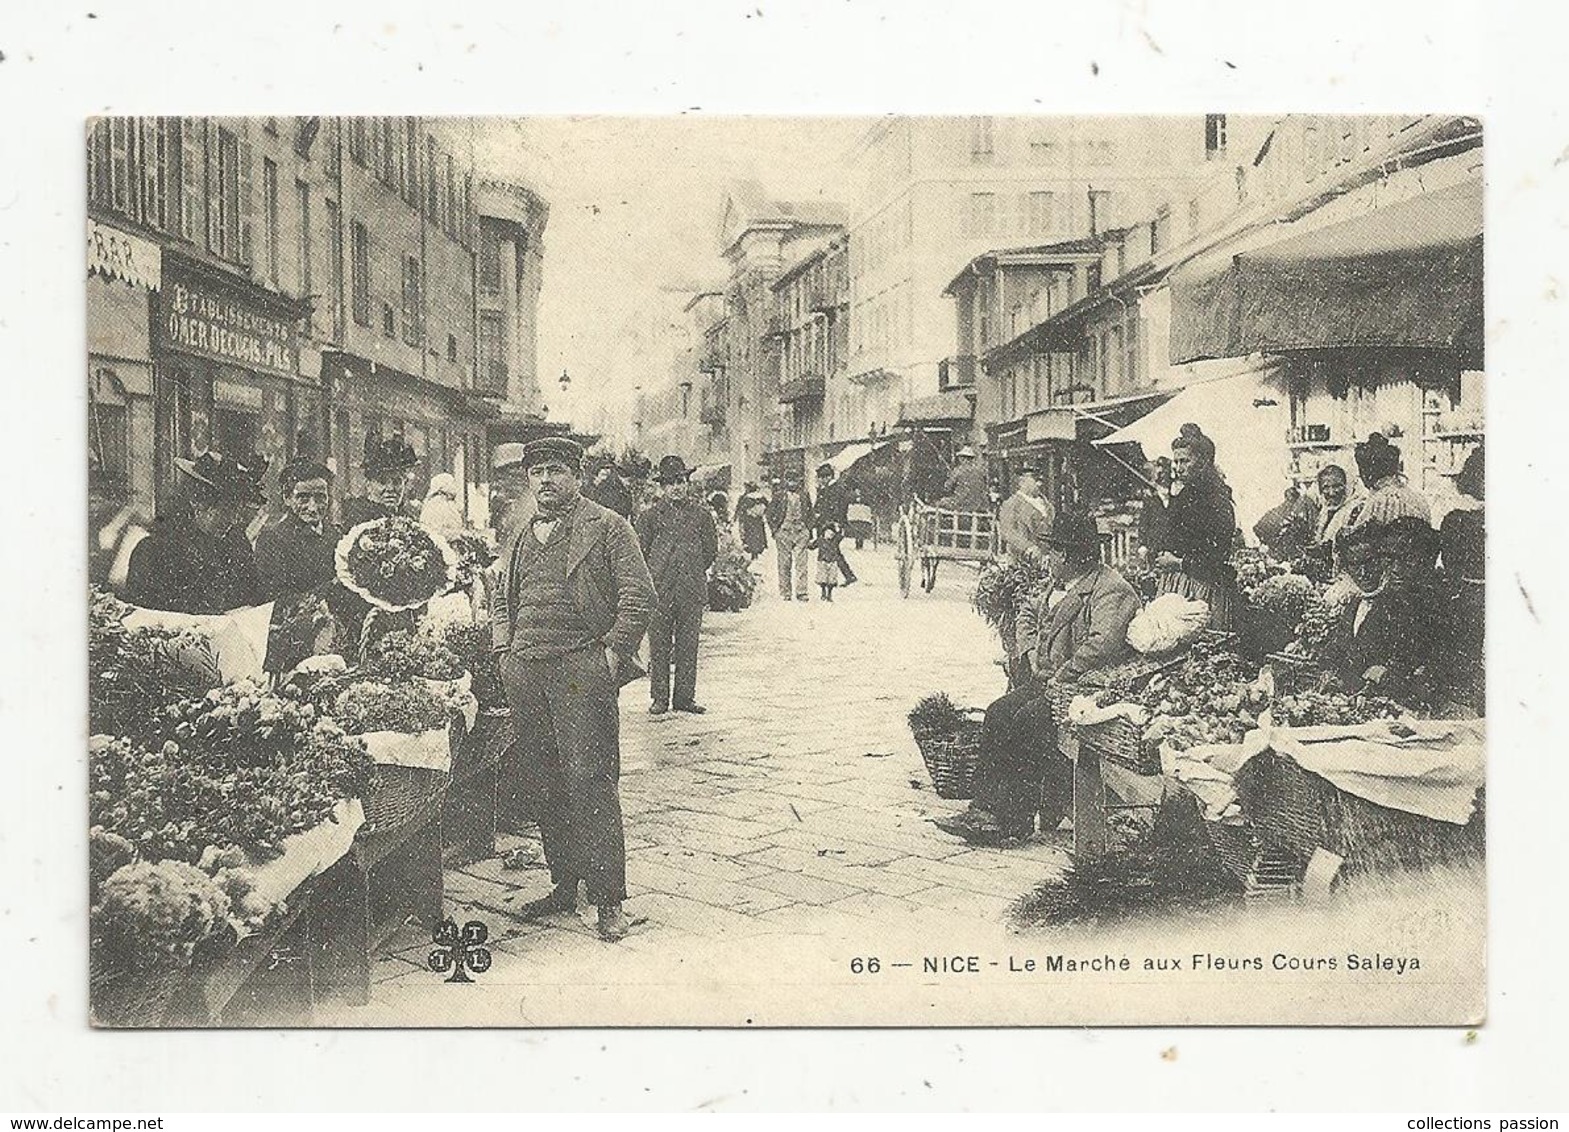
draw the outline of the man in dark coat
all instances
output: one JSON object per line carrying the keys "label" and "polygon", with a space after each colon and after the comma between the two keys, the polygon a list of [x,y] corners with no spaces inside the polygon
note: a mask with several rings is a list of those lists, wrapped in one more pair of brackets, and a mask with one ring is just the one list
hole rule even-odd
{"label": "man in dark coat", "polygon": [[940,828],[978,844],[1011,845],[1031,837],[1039,814],[1041,832],[1054,832],[1072,803],[1071,764],[1058,752],[1049,691],[1054,684],[1075,682],[1089,671],[1115,663],[1131,654],[1126,630],[1142,604],[1135,590],[1117,571],[1100,563],[1099,535],[1092,519],[1060,512],[1048,537],[1055,576],[1065,579],[1064,596],[1052,607],[1044,593],[1021,612],[1017,629],[1019,649],[1035,677],[992,703],[987,709],[982,734],[974,800],[970,808],[952,819],[938,822]]}
{"label": "man in dark coat", "polygon": [[583,493],[585,497],[628,519],[632,518],[633,504],[632,494],[620,476],[613,459],[607,456],[591,457],[586,469],[589,473],[589,482]]}
{"label": "man in dark coat", "polygon": [[[825,463],[817,469],[817,497],[814,503],[814,513],[816,520],[814,539],[830,526],[842,536],[848,525],[849,492],[843,484],[838,482],[836,472],[831,464]],[[859,580],[844,555],[841,541],[836,546],[834,556],[846,587]]]}
{"label": "man in dark coat", "polygon": [[265,595],[270,600],[316,591],[335,579],[335,550],[342,532],[327,520],[332,472],[317,461],[297,458],[285,465],[280,478],[286,514],[263,529],[256,539],[255,556]]}
{"label": "man in dark coat", "polygon": [[[671,455],[661,460],[657,478],[665,489],[664,498],[637,518],[636,530],[654,582],[657,602],[649,628],[651,715],[661,715],[670,709],[701,715],[706,709],[695,701],[701,621],[707,605],[707,571],[718,555],[717,531],[713,513],[695,498],[689,481],[690,473],[681,457]],[[676,671],[673,696],[671,686],[672,662]]]}
{"label": "man in dark coat", "polygon": [[346,527],[351,528],[367,521],[404,514],[411,473],[418,463],[418,458],[413,449],[398,434],[382,439],[373,435],[367,435],[362,467],[367,481],[366,496],[350,497],[344,501],[343,520]]}
{"label": "man in dark coat", "polygon": [[215,614],[262,603],[262,589],[251,546],[243,531],[263,502],[262,481],[268,462],[254,455],[242,463],[209,451],[192,460],[175,459],[189,507],[154,522],[154,530],[137,545],[130,558],[125,597],[134,606],[192,614]]}
{"label": "man in dark coat", "polygon": [[[496,563],[491,595],[493,639],[513,720],[515,739],[502,768],[502,809],[514,804],[519,782],[530,775],[544,782],[544,798],[538,812],[545,855],[554,885],[550,894],[518,910],[527,919],[575,911],[578,881],[586,881],[589,902],[598,908],[598,933],[609,942],[625,937],[626,860],[618,781],[620,768],[618,690],[627,678],[642,674],[634,659],[653,608],[654,589],[635,534],[625,519],[581,496],[581,448],[567,438],[547,437],[525,445],[519,461],[539,509],[517,532]],[[498,477],[510,471],[498,462]]]}

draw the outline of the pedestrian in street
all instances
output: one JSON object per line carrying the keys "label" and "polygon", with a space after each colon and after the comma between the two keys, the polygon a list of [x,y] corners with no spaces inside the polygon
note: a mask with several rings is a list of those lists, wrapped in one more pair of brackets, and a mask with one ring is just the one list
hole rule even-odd
{"label": "pedestrian in street", "polygon": [[1047,544],[1055,518],[1055,508],[1045,497],[1040,472],[1033,462],[1025,462],[1017,469],[1015,490],[1001,505],[999,512],[999,535],[1002,552],[1013,562],[1031,561],[1044,562],[1047,556]]}
{"label": "pedestrian in street", "polygon": [[1022,610],[1018,626],[1021,650],[1034,677],[991,703],[983,724],[974,799],[969,809],[936,825],[973,843],[1007,847],[1027,839],[1034,834],[1038,815],[1041,833],[1054,832],[1072,803],[1072,767],[1058,749],[1050,693],[1056,685],[1075,682],[1090,670],[1114,664],[1131,654],[1126,630],[1141,606],[1139,596],[1119,572],[1101,563],[1099,535],[1094,522],[1086,516],[1064,513],[1057,515],[1048,541],[1055,574],[1065,580],[1064,593],[1052,606],[1049,595],[1042,593]]}
{"label": "pedestrian in street", "polygon": [[840,543],[842,539],[841,529],[831,522],[820,524],[818,534],[814,542],[816,554],[816,577],[823,601],[832,603],[834,590],[839,580],[841,565]]}
{"label": "pedestrian in street", "polygon": [[262,530],[256,541],[255,559],[266,600],[274,600],[315,591],[332,583],[335,577],[335,551],[342,532],[329,521],[331,471],[316,460],[297,458],[285,464],[280,476],[285,514]]}
{"label": "pedestrian in street", "polygon": [[1172,473],[1178,488],[1167,510],[1166,542],[1155,556],[1154,566],[1161,573],[1157,583],[1157,594],[1173,593],[1208,603],[1211,629],[1229,631],[1233,626],[1237,602],[1236,577],[1228,561],[1237,527],[1231,489],[1216,465],[1215,443],[1195,424],[1184,424],[1172,445]]}
{"label": "pedestrian in street", "polygon": [[634,531],[623,517],[581,496],[582,449],[567,438],[547,437],[524,445],[518,464],[497,469],[523,468],[539,510],[497,561],[505,564],[492,589],[493,638],[513,719],[515,742],[502,766],[502,810],[517,813],[519,792],[530,775],[544,786],[536,811],[554,889],[518,911],[526,919],[576,911],[578,881],[586,881],[588,901],[597,907],[599,935],[610,942],[624,937],[629,928],[622,906],[626,893],[624,834],[618,787],[620,765],[618,691],[624,681],[641,673],[634,659],[648,623],[655,592]]}
{"label": "pedestrian in street", "polygon": [[812,507],[802,491],[799,477],[792,474],[787,477],[781,490],[776,490],[768,508],[768,521],[776,548],[779,590],[784,600],[808,601],[808,557],[814,522]]}
{"label": "pedestrian in street", "polygon": [[128,564],[126,599],[135,606],[192,614],[215,614],[260,604],[264,601],[253,550],[243,531],[264,502],[262,485],[268,461],[254,455],[241,462],[210,451],[195,458],[173,460],[181,479],[179,495],[170,514],[156,519],[151,533],[137,544]]}
{"label": "pedestrian in street", "polygon": [[854,538],[857,551],[864,549],[864,541],[871,538],[876,545],[876,535],[875,518],[872,508],[865,500],[861,488],[854,488],[847,510],[848,530],[849,536]]}
{"label": "pedestrian in street", "polygon": [[761,555],[768,545],[766,516],[768,501],[756,482],[749,481],[744,484],[744,492],[737,502],[736,513],[740,530],[742,547],[753,562]]}
{"label": "pedestrian in street", "polygon": [[707,501],[717,527],[722,530],[728,529],[732,522],[727,494],[722,491],[715,491],[709,495]]}
{"label": "pedestrian in street", "polygon": [[[651,714],[659,716],[672,709],[702,715],[707,709],[695,701],[700,633],[703,614],[708,604],[707,572],[718,554],[717,529],[712,512],[700,502],[689,480],[691,473],[680,456],[671,455],[661,459],[656,477],[666,492],[662,501],[638,517],[636,531],[655,586],[656,602],[649,628]],[[673,694],[671,683],[672,665],[675,671]]]}
{"label": "pedestrian in street", "polygon": [[614,459],[607,454],[601,453],[589,457],[586,466],[590,481],[584,492],[586,497],[629,520],[633,517],[633,496],[617,469]]}
{"label": "pedestrian in street", "polygon": [[843,552],[843,536],[848,527],[849,496],[845,485],[837,481],[837,473],[831,463],[824,463],[817,470],[817,496],[814,502],[814,514],[817,525],[816,534],[820,536],[823,525],[830,524],[836,529],[838,537],[831,541],[845,586],[854,585],[858,579]]}
{"label": "pedestrian in street", "polygon": [[458,501],[458,486],[456,478],[449,472],[440,472],[433,476],[419,515],[419,523],[443,538],[451,538],[464,532],[465,524],[461,506]]}
{"label": "pedestrian in street", "polygon": [[371,520],[405,514],[409,477],[419,460],[414,451],[398,434],[383,439],[369,434],[366,438],[362,467],[367,483],[366,495],[347,498],[344,502],[343,520],[346,527],[351,528]]}

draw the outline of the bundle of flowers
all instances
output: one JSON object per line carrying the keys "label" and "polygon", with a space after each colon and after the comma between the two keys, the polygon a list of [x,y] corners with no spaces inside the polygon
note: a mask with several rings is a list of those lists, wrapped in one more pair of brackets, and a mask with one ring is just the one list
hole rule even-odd
{"label": "bundle of flowers", "polygon": [[506,700],[499,670],[499,658],[493,647],[492,633],[489,625],[469,621],[450,623],[442,627],[442,641],[446,648],[458,657],[473,676],[472,691],[482,708],[493,708],[503,706]]}
{"label": "bundle of flowers", "polygon": [[1272,576],[1258,584],[1252,591],[1249,602],[1260,611],[1293,625],[1301,620],[1310,599],[1322,591],[1322,587],[1303,575],[1292,573],[1280,573]]}
{"label": "bundle of flowers", "polygon": [[1259,586],[1277,575],[1287,573],[1290,569],[1290,565],[1275,558],[1267,549],[1260,547],[1238,548],[1231,556],[1231,563],[1236,572],[1238,588],[1244,598],[1252,603],[1254,592]]}
{"label": "bundle of flowers", "polygon": [[749,607],[753,599],[757,580],[751,571],[750,559],[734,539],[724,539],[711,571],[709,585],[710,608],[715,612],[725,611],[738,612]]}
{"label": "bundle of flowers", "polygon": [[1257,672],[1235,653],[1212,650],[1199,644],[1179,667],[1155,675],[1135,700],[1149,710],[1153,717],[1145,731],[1145,741],[1181,749],[1198,745],[1235,743],[1257,725],[1258,716],[1270,704],[1267,689],[1256,680]]}
{"label": "bundle of flowers", "polygon": [[1306,600],[1296,626],[1294,639],[1283,650],[1288,654],[1306,660],[1322,660],[1326,655],[1337,624],[1351,599],[1355,598],[1355,591],[1347,588],[1336,589],[1318,590]]}
{"label": "bundle of flowers", "polygon": [[453,697],[425,684],[409,682],[394,685],[368,680],[358,680],[348,685],[338,696],[333,715],[350,733],[357,734],[384,731],[418,734],[449,727],[455,707]]}
{"label": "bundle of flowers", "polygon": [[139,861],[124,865],[104,880],[91,910],[92,948],[95,962],[109,969],[137,973],[189,967],[197,947],[230,928],[231,902],[213,878],[192,865],[175,859],[157,862]]}
{"label": "bundle of flowers", "polygon": [[453,585],[454,590],[468,590],[477,576],[494,562],[497,556],[489,542],[480,534],[466,531],[447,539],[448,543],[456,554],[457,562]]}
{"label": "bundle of flowers", "polygon": [[388,633],[372,642],[361,657],[359,668],[366,678],[390,684],[402,683],[417,677],[429,680],[448,681],[460,679],[468,669],[464,658],[449,648],[444,639],[429,633],[399,629]]}
{"label": "bundle of flowers", "polygon": [[288,744],[244,744],[166,741],[150,745],[123,738],[96,737],[89,748],[90,821],[105,834],[125,841],[145,861],[176,860],[196,864],[208,850],[239,849],[251,863],[259,864],[279,856],[284,839],[333,819],[339,801],[365,795],[373,768],[362,742],[346,735],[332,720],[320,720]]}
{"label": "bundle of flowers", "polygon": [[1047,565],[1031,558],[1015,563],[992,563],[980,571],[972,598],[972,606],[993,628],[1002,631],[1012,623],[1024,601],[1051,583],[1051,574]]}
{"label": "bundle of flowers", "polygon": [[416,609],[453,587],[457,575],[458,555],[446,541],[408,517],[394,516],[365,522],[351,529],[338,543],[336,554],[336,576],[343,585],[380,610],[397,611]]}
{"label": "bundle of flowers", "polygon": [[207,640],[193,633],[150,628],[128,629],[123,620],[134,608],[95,586],[89,596],[89,722],[92,733],[141,733],[157,711],[172,700],[203,693],[219,679],[217,664]]}
{"label": "bundle of flowers", "polygon": [[907,720],[916,739],[941,738],[950,738],[959,734],[966,722],[966,715],[945,692],[936,692],[923,697],[907,715]]}

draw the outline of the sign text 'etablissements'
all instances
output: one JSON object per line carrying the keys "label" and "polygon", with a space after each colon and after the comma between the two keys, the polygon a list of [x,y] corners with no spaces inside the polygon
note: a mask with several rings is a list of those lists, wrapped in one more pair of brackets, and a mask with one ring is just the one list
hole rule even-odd
{"label": "sign text 'etablissements'", "polygon": [[294,324],[265,314],[246,303],[188,280],[165,278],[160,329],[167,347],[234,362],[246,367],[288,374],[298,372]]}

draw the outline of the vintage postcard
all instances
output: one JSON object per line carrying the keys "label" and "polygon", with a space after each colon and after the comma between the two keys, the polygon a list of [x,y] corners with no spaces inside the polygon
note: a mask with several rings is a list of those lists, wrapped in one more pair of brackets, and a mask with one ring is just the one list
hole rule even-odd
{"label": "vintage postcard", "polygon": [[1467,115],[791,118],[101,117],[86,126],[90,999],[99,1027],[955,1026],[1476,1024],[1486,1003],[1483,124]]}

